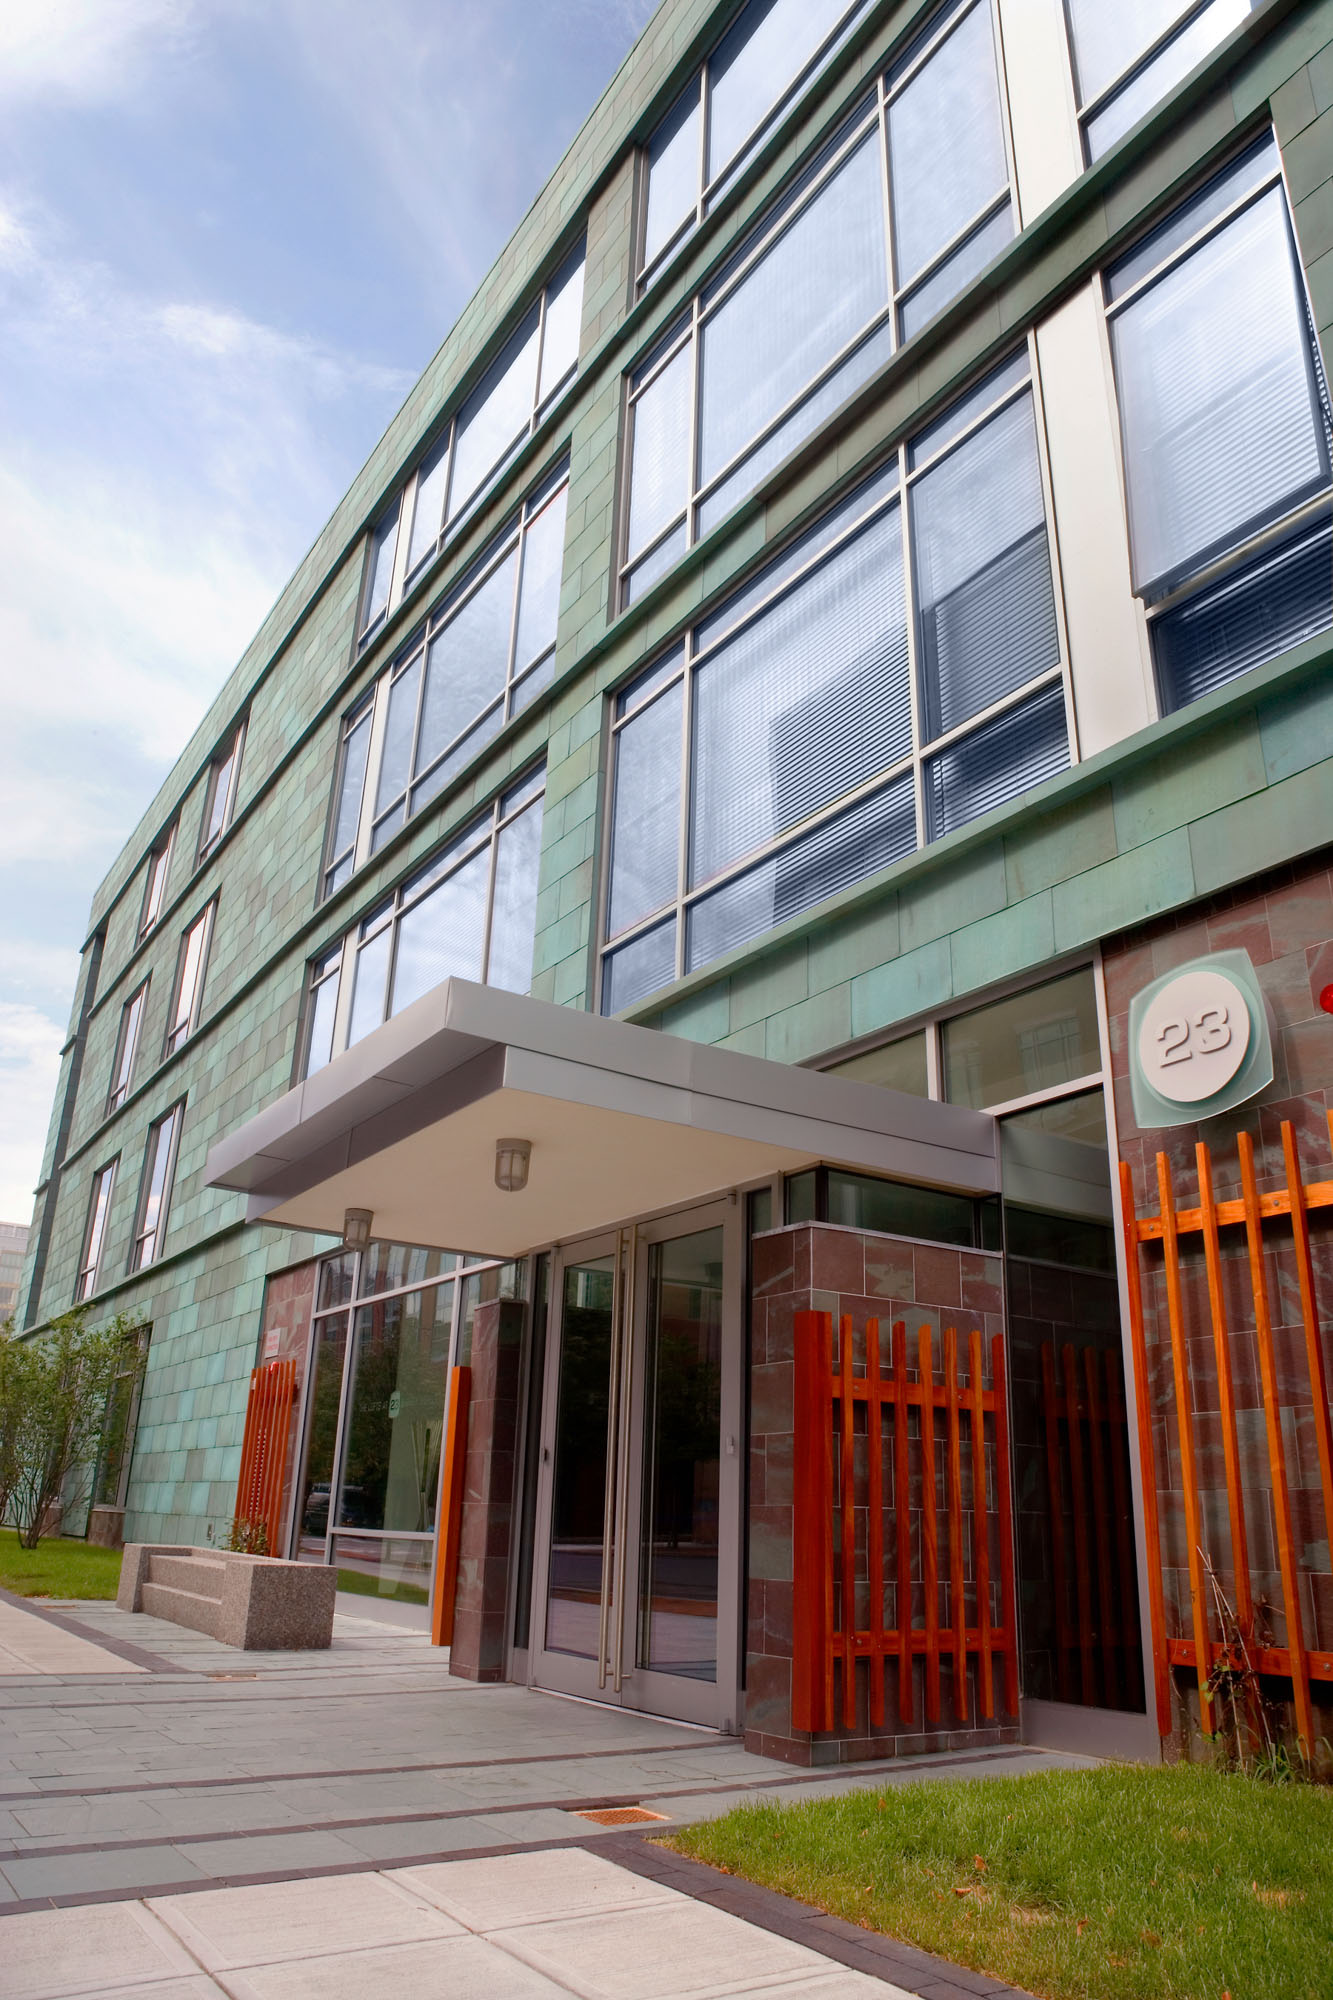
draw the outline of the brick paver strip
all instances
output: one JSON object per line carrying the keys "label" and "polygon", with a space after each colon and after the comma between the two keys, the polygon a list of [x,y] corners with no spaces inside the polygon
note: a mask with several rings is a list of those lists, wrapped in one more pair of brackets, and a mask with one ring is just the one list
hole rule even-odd
{"label": "brick paver strip", "polygon": [[180,1674],[181,1667],[131,1643],[107,1636],[99,1629],[88,1625],[68,1615],[0,1587],[0,1601],[54,1626],[102,1650],[150,1672]]}

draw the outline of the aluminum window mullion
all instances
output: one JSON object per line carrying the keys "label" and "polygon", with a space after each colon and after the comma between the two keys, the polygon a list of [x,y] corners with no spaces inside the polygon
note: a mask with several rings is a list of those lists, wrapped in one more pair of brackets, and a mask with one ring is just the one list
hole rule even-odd
{"label": "aluminum window mullion", "polygon": [[969,736],[982,727],[1023,703],[1034,694],[1053,686],[1064,674],[1063,664],[1058,662],[971,715],[962,722],[923,743],[921,753],[923,759],[931,758]]}
{"label": "aluminum window mullion", "polygon": [[916,568],[914,556],[909,484],[907,476],[908,455],[907,442],[903,438],[898,447],[901,501],[900,536],[902,556],[904,607],[908,661],[909,711],[917,852],[927,845],[921,731],[920,669],[916,611],[917,607]]}
{"label": "aluminum window mullion", "polygon": [[1015,201],[1012,179],[993,195],[948,241],[937,253],[894,292],[893,303],[898,306],[924,287],[979,228],[999,213],[1006,204]]}
{"label": "aluminum window mullion", "polygon": [[[1067,624],[1063,573],[1050,467],[1045,409],[1040,372],[1040,357],[1034,329],[1028,329],[1027,342],[1039,475],[1041,481],[1059,652],[1059,663],[1064,688],[1067,731],[1071,766],[1081,762],[1081,748]],[[1035,680],[1028,683],[1029,690],[1038,685]]]}
{"label": "aluminum window mullion", "polygon": [[677,978],[683,977],[686,960],[686,915],[685,900],[689,884],[690,850],[690,831],[692,815],[692,752],[694,733],[694,687],[696,672],[691,632],[686,635],[682,667],[680,812],[677,887],[675,902],[675,965]]}
{"label": "aluminum window mullion", "polygon": [[941,22],[929,41],[912,60],[910,67],[889,82],[887,72],[895,66],[891,61],[886,65],[885,78],[886,95],[890,104],[913,83],[940,48],[971,14],[977,4],[983,4],[983,0],[972,0],[972,4],[960,8],[945,21]]}
{"label": "aluminum window mullion", "polygon": [[[1094,117],[1161,54],[1197,17],[1206,11],[1212,0],[1191,0],[1173,21],[1131,59],[1127,65],[1093,97],[1078,104],[1080,122]],[[1066,11],[1073,72],[1078,83],[1077,40]]]}
{"label": "aluminum window mullion", "polygon": [[[888,126],[888,99],[885,76],[882,70],[876,81],[877,119],[880,135],[886,266],[890,314],[894,314],[900,288],[898,283],[896,237],[892,216],[891,162]],[[892,334],[895,350],[898,344],[898,328],[895,314],[893,318]]]}
{"label": "aluminum window mullion", "polygon": [[387,668],[379,674],[373,689],[370,734],[358,821],[353,846],[353,874],[371,857],[376,799],[387,719],[392,670]]}
{"label": "aluminum window mullion", "polygon": [[[1029,348],[1029,376],[1008,388],[927,458],[908,470],[905,477],[908,486],[918,483],[994,418],[1028,391],[1031,385],[1031,349]],[[947,415],[948,405],[940,414]],[[930,429],[932,425],[928,424],[922,429]],[[954,398],[952,404],[962,399]]]}
{"label": "aluminum window mullion", "polygon": [[344,1051],[348,1045],[352,996],[355,979],[356,937],[358,926],[348,931],[341,940],[339,969],[336,974],[338,985],[331,1035],[331,1059]]}
{"label": "aluminum window mullion", "polygon": [[1238,567],[1238,563],[1284,541],[1295,530],[1331,511],[1333,496],[1326,488],[1226,553],[1214,559],[1150,604],[1142,604],[1144,615],[1149,624],[1207,588]]}
{"label": "aluminum window mullion", "polygon": [[[530,524],[525,510],[521,517],[515,549],[515,574],[511,602],[510,626],[503,697],[503,720],[509,720],[510,702],[514,685],[517,640],[522,586],[527,553]],[[423,694],[425,678],[423,673]]]}
{"label": "aluminum window mullion", "polygon": [[700,444],[702,372],[702,316],[699,298],[697,294],[692,304],[692,338],[691,359],[689,448],[687,469],[686,532],[686,548],[692,546],[696,538],[697,521],[696,508]]}
{"label": "aluminum window mullion", "polygon": [[700,227],[706,215],[706,198],[709,185],[708,166],[708,151],[711,129],[711,54],[703,60],[700,70],[698,102],[699,122],[698,172],[696,186],[694,228]]}
{"label": "aluminum window mullion", "polygon": [[1008,193],[1013,205],[1016,235],[1021,232],[1024,222],[1013,138],[1004,35],[998,0],[985,0],[990,9],[997,89],[1000,100],[1001,126],[1008,176]]}
{"label": "aluminum window mullion", "polygon": [[486,900],[483,927],[481,958],[481,983],[488,981],[494,910],[494,897],[498,851],[499,815],[500,801],[498,795],[491,808],[491,827],[489,843]]}

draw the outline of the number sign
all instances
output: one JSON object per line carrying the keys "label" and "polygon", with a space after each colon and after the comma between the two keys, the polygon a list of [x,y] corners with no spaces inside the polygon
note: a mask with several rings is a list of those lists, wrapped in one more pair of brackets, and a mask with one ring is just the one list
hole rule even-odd
{"label": "number sign", "polygon": [[1130,1002],[1129,1052],[1136,1121],[1143,1130],[1180,1125],[1211,1116],[1253,1097],[1273,1079],[1272,1053],[1265,1002],[1252,962],[1243,950],[1227,950],[1179,967],[1143,988]]}

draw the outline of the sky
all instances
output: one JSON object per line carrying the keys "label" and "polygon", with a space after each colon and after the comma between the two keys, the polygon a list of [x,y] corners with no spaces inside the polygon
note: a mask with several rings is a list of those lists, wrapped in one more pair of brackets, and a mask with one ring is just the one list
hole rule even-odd
{"label": "sky", "polygon": [[562,154],[654,7],[642,0],[0,0],[0,1220],[29,1220],[91,896],[269,607]]}

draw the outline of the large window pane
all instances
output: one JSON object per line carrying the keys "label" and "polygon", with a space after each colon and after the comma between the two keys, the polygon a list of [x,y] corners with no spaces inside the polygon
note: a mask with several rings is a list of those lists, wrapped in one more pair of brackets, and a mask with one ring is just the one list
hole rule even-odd
{"label": "large window pane", "polygon": [[298,1559],[322,1561],[329,1522],[332,1478],[337,1438],[337,1422],[347,1338],[347,1314],[339,1314],[316,1321],[312,1382],[308,1401],[306,1453],[297,1500],[297,1536],[295,1553]]}
{"label": "large window pane", "polygon": [[364,632],[379,622],[386,609],[391,585],[399,514],[399,503],[396,499],[375,530],[370,554],[362,626]]}
{"label": "large window pane", "polygon": [[679,862],[681,741],[683,688],[680,682],[624,726],[617,736],[608,935],[614,936],[673,900],[677,889]]}
{"label": "large window pane", "polygon": [[700,882],[886,767],[911,749],[907,654],[898,509],[876,519],[699,669],[696,688],[696,741],[692,807],[692,881]]}
{"label": "large window pane", "polygon": [[1169,29],[1175,19],[1188,10],[1187,0],[1115,0],[1114,6],[1103,0],[1067,0],[1074,50],[1080,102],[1089,103],[1129,67],[1139,55]]}
{"label": "large window pane", "polygon": [[922,689],[928,737],[950,730],[1059,662],[1059,645],[1033,408],[1029,394],[1008,406],[924,476],[913,491],[912,513],[919,598]]}
{"label": "large window pane", "polygon": [[1068,767],[1069,751],[1063,688],[1058,685],[1019,705],[935,757],[925,768],[927,838],[936,839],[1006,802]]}
{"label": "large window pane", "polygon": [[539,800],[499,833],[487,983],[510,991],[526,993],[531,987],[543,805]]}
{"label": "large window pane", "polygon": [[697,80],[684,94],[655,133],[649,151],[649,173],[643,262],[650,263],[688,217],[693,215],[698,198],[700,177],[699,88]]}
{"label": "large window pane", "polygon": [[434,1528],[452,1307],[451,1283],[358,1309],[355,1315],[346,1442],[338,1508],[339,1527],[426,1533]]}
{"label": "large window pane", "polygon": [[347,1044],[352,1047],[385,1019],[385,995],[392,932],[387,922],[376,936],[360,946],[356,954],[355,979]]}
{"label": "large window pane", "polygon": [[922,1097],[929,1096],[926,1035],[923,1031],[870,1050],[831,1067],[828,1073]]}
{"label": "large window pane", "polygon": [[617,1013],[670,983],[675,978],[676,920],[672,918],[607,956],[604,963],[602,1006],[605,1013]]}
{"label": "large window pane", "polygon": [[543,403],[578,363],[584,278],[584,257],[581,249],[575,262],[553,280],[547,295],[539,393]]}
{"label": "large window pane", "polygon": [[1141,295],[1111,322],[1119,394],[1136,588],[1144,591],[1178,577],[1272,520],[1328,482],[1328,448],[1316,394],[1304,302],[1299,290],[1282,193],[1275,187]]}
{"label": "large window pane", "polygon": [[684,509],[689,487],[689,447],[692,350],[688,344],[641,394],[634,405],[631,494],[627,543],[631,555],[644,546]]}
{"label": "large window pane", "polygon": [[704,326],[701,363],[701,483],[712,477],[823,368],[888,300],[879,146],[872,132],[784,232]]}
{"label": "large window pane", "polygon": [[505,688],[513,614],[517,552],[516,548],[472,595],[431,643],[416,769],[422,771]]}
{"label": "large window pane", "polygon": [[481,978],[490,854],[487,846],[405,913],[400,922],[390,1012],[391,1017],[452,975],[475,980]]}
{"label": "large window pane", "polygon": [[847,0],[752,0],[710,59],[709,180],[717,176],[776,103],[847,9]]}
{"label": "large window pane", "polygon": [[421,670],[421,657],[419,654],[392,684],[380,760],[375,812],[377,818],[404,792],[409,776]]}
{"label": "large window pane", "polygon": [[943,1029],[945,1094],[950,1101],[983,1108],[1008,1102],[1098,1072],[1102,1067],[1093,975],[1090,970],[1081,970],[1001,1000],[947,1022]]}
{"label": "large window pane", "polygon": [[409,575],[434,549],[440,533],[449,465],[449,441],[446,433],[445,439],[423,463],[419,472],[408,557]]}
{"label": "large window pane", "polygon": [[565,484],[528,526],[524,541],[515,666],[516,675],[556,642],[568,492]]}
{"label": "large window pane", "polygon": [[1172,712],[1333,624],[1333,538],[1326,520],[1242,565],[1219,584],[1155,620],[1153,627],[1154,654],[1163,709]]}
{"label": "large window pane", "polygon": [[[1157,56],[1117,91],[1104,108],[1087,120],[1086,134],[1089,157],[1095,162],[1218,45],[1251,12],[1251,0],[1215,0],[1164,46]],[[1115,19],[1121,10],[1100,5],[1097,10],[1104,18]],[[1167,14],[1177,10],[1168,4]]]}
{"label": "large window pane", "polygon": [[975,5],[925,66],[889,106],[890,169],[898,285],[906,284],[1005,188],[1009,180],[989,5]]}
{"label": "large window pane", "polygon": [[456,516],[494,468],[508,455],[531,421],[535,400],[538,353],[539,314],[536,306],[459,414],[449,501],[449,518]]}
{"label": "large window pane", "polygon": [[913,786],[910,774],[818,828],[698,902],[690,909],[687,932],[687,970],[692,970],[745,943],[911,852],[917,843]]}

